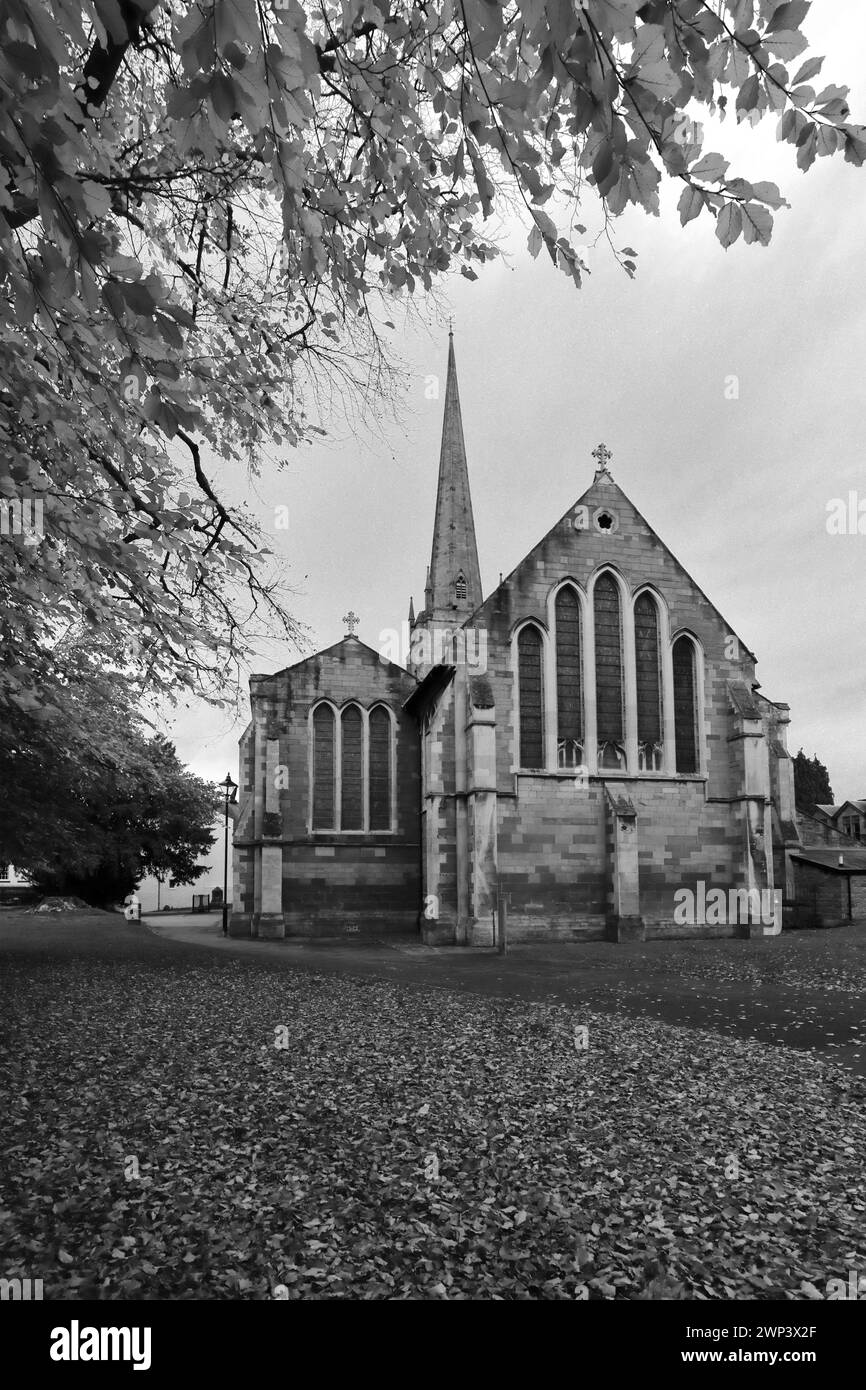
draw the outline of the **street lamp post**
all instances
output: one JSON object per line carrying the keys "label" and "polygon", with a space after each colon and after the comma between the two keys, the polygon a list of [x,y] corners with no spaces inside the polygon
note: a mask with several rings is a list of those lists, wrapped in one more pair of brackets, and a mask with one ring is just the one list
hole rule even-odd
{"label": "street lamp post", "polygon": [[234,795],[238,788],[228,773],[225,781],[220,784],[224,792],[224,809],[225,813],[224,826],[224,875],[222,917],[222,935],[227,937],[228,913],[228,840],[229,806],[234,800]]}

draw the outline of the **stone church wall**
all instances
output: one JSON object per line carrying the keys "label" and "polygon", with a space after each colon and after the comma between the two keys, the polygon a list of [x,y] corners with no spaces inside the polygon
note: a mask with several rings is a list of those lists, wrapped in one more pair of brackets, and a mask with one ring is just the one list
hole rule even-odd
{"label": "stone church wall", "polygon": [[[251,680],[252,723],[241,743],[241,811],[237,829],[234,934],[268,934],[346,936],[420,930],[426,943],[483,944],[492,938],[489,922],[497,884],[508,896],[511,941],[594,939],[622,931],[658,936],[733,935],[738,925],[703,926],[675,923],[676,890],[738,889],[764,882],[765,853],[771,853],[776,886],[786,888],[784,844],[798,841],[790,762],[785,746],[787,707],[767,701],[754,690],[754,658],[605,472],[466,623],[468,631],[484,635],[485,674],[438,668],[418,691],[414,678],[352,637],[275,675]],[[530,619],[548,632],[553,590],[567,578],[583,590],[603,563],[612,565],[630,594],[649,583],[661,597],[660,642],[688,631],[701,647],[697,684],[704,691],[696,729],[702,748],[700,773],[674,775],[671,664],[666,646],[662,680],[666,743],[662,773],[634,776],[637,719],[623,720],[632,776],[595,772],[594,751],[585,754],[593,772],[579,777],[550,767],[556,756],[552,652],[544,656],[545,771],[517,771],[518,735],[512,645],[518,624]],[[335,706],[386,704],[397,722],[397,820],[394,832],[312,831],[309,714],[321,698]],[[634,651],[622,661],[634,699]],[[612,529],[596,530],[606,511],[614,513]],[[577,510],[587,514],[582,530],[573,525]],[[655,702],[643,684],[644,711]]]}
{"label": "stone church wall", "polygon": [[608,908],[608,880],[603,786],[577,787],[573,778],[522,774],[517,777],[518,795],[500,797],[498,844],[501,886],[509,896],[508,932],[513,941],[603,939]]}
{"label": "stone church wall", "polygon": [[[273,676],[251,678],[252,726],[241,745],[241,814],[235,836],[237,885],[231,928],[233,935],[258,935],[256,919],[262,851],[276,846],[282,853],[280,912],[285,936],[383,936],[395,932],[417,932],[421,885],[419,737],[416,721],[401,708],[415,682],[400,667],[379,661],[377,653],[352,638]],[[395,831],[337,832],[311,830],[309,713],[319,699],[328,699],[338,710],[351,700],[365,708],[384,703],[396,718],[396,827]]]}
{"label": "stone church wall", "polygon": [[379,936],[394,932],[417,932],[420,876],[418,843],[400,845],[375,843],[310,845],[305,843],[286,845],[283,870],[283,899],[286,936]]}
{"label": "stone church wall", "polygon": [[[487,676],[495,703],[499,813],[498,859],[500,884],[510,896],[509,931],[511,939],[586,939],[603,936],[612,906],[613,851],[606,822],[604,785],[631,798],[636,810],[641,914],[651,935],[734,934],[735,926],[680,926],[674,923],[675,890],[703,881],[706,887],[742,887],[746,881],[744,811],[737,799],[744,791],[743,749],[735,734],[728,681],[741,681],[749,690],[754,679],[754,660],[732,635],[721,617],[619,491],[600,482],[589,500],[590,507],[608,499],[618,515],[619,529],[615,536],[573,530],[569,513],[479,610],[472,623],[487,628]],[[516,624],[531,617],[546,628],[551,587],[570,576],[584,588],[599,563],[612,562],[632,589],[652,582],[669,606],[671,632],[687,628],[699,638],[704,652],[704,721],[705,775],[688,778],[593,778],[581,787],[571,778],[549,770],[538,774],[516,773],[517,735],[511,637]]]}
{"label": "stone church wall", "polygon": [[425,912],[421,922],[424,944],[448,944],[456,939],[458,915],[456,855],[456,803],[453,795],[426,798],[427,815],[433,817],[433,865],[425,865],[426,871],[420,900]]}
{"label": "stone church wall", "polygon": [[425,742],[426,780],[424,803],[423,831],[425,850],[423,858],[423,880],[419,895],[422,937],[426,944],[445,944],[456,940],[458,916],[457,885],[457,839],[455,786],[454,690],[452,683],[440,694],[435,712],[429,718],[429,725],[421,735]]}
{"label": "stone church wall", "polygon": [[[601,939],[605,936],[607,918],[612,908],[612,850],[605,812],[605,791],[601,781],[581,788],[571,778],[518,775],[519,797],[500,797],[499,840],[500,883],[509,896],[509,936],[513,941]],[[736,935],[736,926],[687,926],[674,922],[675,892],[684,887],[696,893],[699,880],[708,889],[742,887],[744,828],[730,805],[705,802],[702,784],[654,783],[618,780],[610,785],[630,796],[636,810],[641,913],[649,936]]]}
{"label": "stone church wall", "polygon": [[696,894],[698,882],[703,882],[706,891],[717,888],[726,889],[742,887],[745,831],[736,807],[726,803],[706,802],[701,784],[672,782],[662,784],[636,783],[628,789],[638,813],[638,831],[641,913],[647,925],[647,937],[730,936],[739,934],[735,925],[679,925],[674,919],[677,889],[687,889]]}
{"label": "stone church wall", "polygon": [[573,529],[571,512],[554,528],[482,606],[469,624],[488,630],[488,672],[497,710],[497,779],[501,791],[513,790],[513,768],[518,754],[510,637],[517,623],[530,618],[547,628],[549,592],[561,580],[571,577],[586,591],[588,580],[600,564],[611,563],[633,589],[647,583],[654,585],[669,607],[671,632],[687,628],[702,642],[705,660],[704,693],[705,744],[710,797],[730,797],[738,794],[738,769],[732,765],[727,681],[742,680],[749,688],[754,678],[754,661],[694,582],[649,528],[619,489],[597,482],[586,498],[589,509],[607,502],[618,514],[619,528],[614,536]]}

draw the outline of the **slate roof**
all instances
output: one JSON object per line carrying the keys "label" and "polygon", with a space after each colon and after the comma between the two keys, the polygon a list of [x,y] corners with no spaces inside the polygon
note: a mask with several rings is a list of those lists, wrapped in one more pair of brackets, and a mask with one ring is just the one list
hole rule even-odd
{"label": "slate roof", "polygon": [[835,819],[845,807],[852,806],[862,814],[866,814],[866,800],[848,799],[840,803],[834,805],[822,804],[817,804],[816,809],[822,811],[829,817]]}
{"label": "slate roof", "polygon": [[[814,847],[805,847],[801,850],[791,851],[792,859],[824,869],[831,872],[866,874],[866,848],[853,849],[837,847],[829,847],[825,849]],[[840,856],[844,862],[840,865]]]}
{"label": "slate roof", "polygon": [[734,707],[743,718],[756,720],[761,718],[761,710],[751,690],[741,681],[729,681],[728,686],[728,692]]}

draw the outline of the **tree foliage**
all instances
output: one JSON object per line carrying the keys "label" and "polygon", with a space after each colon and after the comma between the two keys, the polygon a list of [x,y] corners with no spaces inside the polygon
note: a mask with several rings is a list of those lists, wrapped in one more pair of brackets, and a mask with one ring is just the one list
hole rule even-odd
{"label": "tree foliage", "polygon": [[812,813],[817,805],[832,805],[834,801],[827,768],[817,757],[807,758],[801,747],[794,760],[795,801],[798,808],[808,814]]}
{"label": "tree foliage", "polygon": [[57,679],[45,693],[46,707],[38,712],[12,709],[0,727],[0,778],[5,792],[0,805],[0,857],[28,870],[37,886],[49,892],[76,894],[97,906],[119,903],[147,872],[171,875],[177,883],[193,883],[205,870],[196,863],[215,841],[213,829],[220,793],[182,766],[171,743],[159,735],[151,736],[131,708],[131,694],[117,678],[99,690],[85,664],[81,682]]}
{"label": "tree foliage", "polygon": [[[805,55],[807,0],[461,0],[329,0],[307,5],[288,0],[6,0],[0,35],[0,451],[0,497],[43,501],[45,536],[4,537],[0,550],[0,638],[9,659],[0,677],[1,704],[35,708],[61,638],[88,651],[95,666],[131,671],[150,686],[219,689],[248,653],[258,622],[297,635],[254,518],[224,501],[217,469],[259,469],[271,449],[286,451],[313,437],[320,396],[340,400],[388,381],[387,303],[429,291],[443,274],[458,268],[471,279],[495,253],[492,213],[520,208],[534,255],[542,250],[578,286],[585,271],[576,216],[588,188],[613,220],[632,203],[655,215],[663,174],[681,184],[680,217],[712,221],[721,244],[768,241],[782,197],[774,184],[735,177],[722,155],[705,150],[696,110],[753,122],[772,115],[802,169],[835,152],[860,166],[866,154],[864,128],[850,123],[845,88],[816,84],[822,59]],[[623,247],[616,252],[631,275],[636,253]]]}

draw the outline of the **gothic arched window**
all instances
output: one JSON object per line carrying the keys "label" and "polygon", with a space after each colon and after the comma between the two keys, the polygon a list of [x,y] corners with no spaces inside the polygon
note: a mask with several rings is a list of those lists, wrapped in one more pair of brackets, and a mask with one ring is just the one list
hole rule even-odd
{"label": "gothic arched window", "polygon": [[389,830],[391,826],[391,719],[386,709],[378,705],[369,714],[369,830]]}
{"label": "gothic arched window", "polygon": [[694,643],[686,636],[681,636],[674,643],[672,653],[676,760],[676,772],[688,774],[698,772],[697,708],[696,697],[696,659]]}
{"label": "gothic arched window", "polygon": [[623,675],[621,607],[618,587],[613,578],[605,572],[596,582],[594,590],[595,650],[598,758],[599,768],[626,769],[626,760],[623,736]]}
{"label": "gothic arched window", "polygon": [[341,830],[363,830],[363,721],[360,709],[353,705],[343,710],[341,719]]}
{"label": "gothic arched window", "polygon": [[662,771],[663,761],[660,668],[659,617],[657,604],[648,593],[642,593],[634,604],[637,712],[638,766],[640,771]]}
{"label": "gothic arched window", "polygon": [[542,710],[542,638],[538,629],[533,626],[522,628],[517,641],[518,662],[519,718],[519,767],[527,769],[539,769],[544,767],[543,715]]}
{"label": "gothic arched window", "polygon": [[326,705],[320,705],[313,712],[313,790],[312,829],[334,829],[335,824],[335,718],[332,709]]}
{"label": "gothic arched window", "polygon": [[456,580],[455,591],[456,600],[458,603],[466,601],[467,596],[467,582],[461,571]]}
{"label": "gothic arched window", "polygon": [[[328,703],[323,702],[314,708],[310,725],[312,775],[311,796],[311,827],[313,831],[379,832],[392,830],[394,815],[395,726],[391,711],[384,705],[375,705],[367,718],[358,705],[350,703],[337,715]],[[340,777],[336,779],[338,761]]]}
{"label": "gothic arched window", "polygon": [[577,594],[569,585],[557,592],[555,603],[557,706],[557,761],[560,768],[572,768],[583,765],[582,654],[581,612]]}

